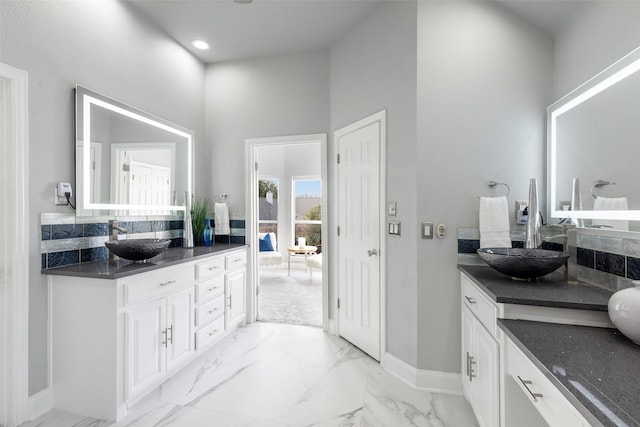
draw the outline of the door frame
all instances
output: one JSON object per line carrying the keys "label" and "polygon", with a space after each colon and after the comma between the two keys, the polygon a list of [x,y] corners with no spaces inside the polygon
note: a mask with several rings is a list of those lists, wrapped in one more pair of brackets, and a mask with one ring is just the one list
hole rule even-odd
{"label": "door frame", "polygon": [[[258,286],[258,247],[257,243],[258,229],[257,225],[258,219],[258,192],[257,149],[261,147],[283,145],[298,145],[312,143],[319,143],[321,148],[321,155],[322,205],[321,211],[322,219],[321,230],[323,242],[323,248],[330,247],[330,238],[328,230],[328,204],[327,139],[327,134],[308,134],[304,135],[298,135],[275,137],[251,138],[245,139],[245,175],[247,179],[245,183],[245,193],[246,243],[249,247],[247,291],[247,322],[252,323],[256,321],[258,308],[256,294]],[[329,322],[329,285],[328,266],[330,260],[324,257],[322,268],[323,306],[323,330],[328,332]]]}
{"label": "door frame", "polygon": [[[4,63],[0,62],[0,84],[4,85],[6,90],[0,114],[4,114],[1,121],[7,125],[2,128],[0,150],[3,154],[0,160],[3,175],[0,184],[3,194],[12,196],[4,203],[3,222],[0,226],[6,234],[0,243],[4,246],[0,263],[13,266],[11,270],[0,273],[6,277],[0,277],[0,353],[0,388],[0,398],[4,397],[0,403],[0,424],[9,426],[22,424],[28,417],[29,392],[28,388],[29,284],[29,160],[28,89],[28,73]],[[10,251],[7,243],[11,242]]]}
{"label": "door frame", "polygon": [[[334,131],[333,144],[337,162],[337,156],[339,152],[339,141],[342,136],[377,122],[380,122],[379,171],[379,233],[379,264],[380,290],[380,352],[379,356],[380,364],[384,367],[386,360],[386,239],[386,152],[387,148],[386,137],[386,109],[385,109]],[[337,307],[337,301],[340,294],[339,267],[340,246],[337,240],[331,255],[332,265],[337,266],[332,270],[331,281],[336,284],[331,303],[333,307]],[[336,164],[333,182],[333,200],[337,205],[339,201],[339,168]],[[332,210],[332,223],[339,227],[338,206]],[[339,315],[336,311],[335,320],[335,334],[340,336],[340,328]]]}

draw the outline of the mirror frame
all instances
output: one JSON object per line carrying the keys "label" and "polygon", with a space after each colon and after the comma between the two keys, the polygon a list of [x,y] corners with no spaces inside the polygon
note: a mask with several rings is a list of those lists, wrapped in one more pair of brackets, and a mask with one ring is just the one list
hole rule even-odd
{"label": "mirror frame", "polygon": [[[548,209],[549,217],[556,218],[591,219],[624,220],[640,220],[640,210],[601,210],[597,211],[587,210],[566,211],[557,209],[558,201],[556,196],[557,182],[557,171],[558,165],[556,159],[556,155],[558,143],[557,138],[557,121],[560,116],[605,90],[640,70],[640,48],[637,48],[582,85],[548,107],[547,112],[547,179]],[[565,183],[570,187],[572,183]]]}
{"label": "mirror frame", "polygon": [[[82,179],[84,183],[81,194],[77,193],[77,216],[96,216],[92,214],[82,214],[98,210],[121,211],[116,214],[121,215],[123,211],[143,211],[149,214],[170,211],[185,211],[185,205],[140,205],[109,203],[91,203],[90,192],[90,150],[83,150],[82,167],[82,176],[78,177],[78,155],[77,150],[79,142],[78,136],[82,134],[82,141],[91,141],[91,126],[85,126],[91,120],[91,106],[94,105],[174,134],[186,139],[188,164],[187,169],[187,191],[193,195],[193,151],[194,133],[190,130],[177,125],[171,122],[81,86],[76,84],[75,91],[76,112],[75,131],[76,169],[76,189],[78,189],[78,180]],[[109,216],[116,216],[115,212],[110,212]]]}

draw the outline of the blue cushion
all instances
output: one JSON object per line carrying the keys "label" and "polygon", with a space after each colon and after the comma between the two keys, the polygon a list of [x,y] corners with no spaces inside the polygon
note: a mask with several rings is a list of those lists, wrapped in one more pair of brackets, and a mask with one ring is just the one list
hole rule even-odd
{"label": "blue cushion", "polygon": [[262,252],[270,251],[274,251],[273,245],[269,234],[267,234],[263,237],[259,239],[259,251]]}

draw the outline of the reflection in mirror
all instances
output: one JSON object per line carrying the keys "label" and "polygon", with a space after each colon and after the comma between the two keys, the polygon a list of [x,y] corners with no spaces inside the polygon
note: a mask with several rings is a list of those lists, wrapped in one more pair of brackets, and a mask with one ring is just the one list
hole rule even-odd
{"label": "reflection in mirror", "polygon": [[[640,48],[632,52],[580,87],[548,108],[548,175],[550,216],[556,218],[584,219],[585,226],[640,231],[640,187],[636,184],[640,174],[637,161],[640,157]],[[576,198],[581,201],[581,209],[576,209]],[[579,184],[578,192],[575,191],[574,178]],[[575,209],[570,210],[573,200]]]}
{"label": "reflection in mirror", "polygon": [[168,215],[184,210],[184,191],[192,192],[192,154],[193,132],[77,85],[76,90],[76,176],[77,216],[152,215]]}

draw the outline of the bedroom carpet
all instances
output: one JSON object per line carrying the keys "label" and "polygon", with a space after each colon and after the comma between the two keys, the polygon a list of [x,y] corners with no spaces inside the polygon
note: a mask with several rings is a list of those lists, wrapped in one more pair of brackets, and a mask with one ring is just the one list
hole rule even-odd
{"label": "bedroom carpet", "polygon": [[260,291],[258,302],[258,320],[322,327],[322,286],[321,271],[314,269],[310,279],[309,271],[305,272],[303,263],[291,263],[291,276],[287,276],[287,264],[285,263],[280,266],[265,267],[260,269],[259,274]]}

